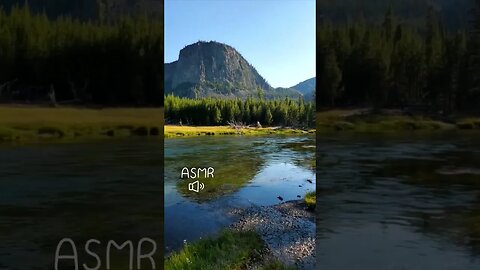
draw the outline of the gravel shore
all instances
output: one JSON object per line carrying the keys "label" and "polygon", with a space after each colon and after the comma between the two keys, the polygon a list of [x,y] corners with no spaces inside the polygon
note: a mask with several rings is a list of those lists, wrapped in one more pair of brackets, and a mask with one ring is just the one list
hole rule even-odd
{"label": "gravel shore", "polygon": [[236,230],[252,230],[258,233],[266,243],[269,253],[276,259],[288,266],[304,270],[315,268],[315,232],[314,213],[306,210],[302,200],[296,200],[282,203],[274,206],[254,206],[244,209],[234,209],[231,213],[239,218],[231,227]]}

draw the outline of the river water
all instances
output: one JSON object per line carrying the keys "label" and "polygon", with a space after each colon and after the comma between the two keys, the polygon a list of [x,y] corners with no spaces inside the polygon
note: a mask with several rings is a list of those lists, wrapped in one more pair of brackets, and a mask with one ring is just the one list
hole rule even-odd
{"label": "river water", "polygon": [[[85,242],[90,239],[97,239],[101,241],[101,245],[94,245],[92,250],[99,255],[105,268],[106,243],[111,239],[120,243],[129,240],[133,242],[136,250],[139,239],[147,237],[157,242],[160,251],[162,240],[161,226],[163,215],[162,197],[163,181],[163,142],[159,140],[131,139],[110,140],[80,143],[62,143],[18,146],[0,145],[0,269],[53,269],[57,244],[63,238],[70,238],[74,240],[80,259],[79,264],[87,263],[91,268],[97,264],[91,257],[86,255],[84,249]],[[121,258],[112,256],[112,268],[117,269],[128,269],[128,262]],[[67,244],[62,254],[72,254],[72,250]],[[163,255],[158,251],[156,258],[160,262]]]}
{"label": "river water", "polygon": [[[70,237],[80,246],[89,239],[126,241],[149,237],[162,242],[161,223],[165,209],[165,245],[167,252],[180,248],[182,244],[216,232],[231,223],[227,209],[252,205],[271,205],[279,203],[278,195],[287,200],[302,198],[306,192],[315,189],[315,176],[312,168],[315,152],[314,137],[246,137],[219,136],[172,139],[165,140],[165,149],[161,141],[140,139],[110,140],[70,144],[45,144],[18,146],[0,145],[0,269],[52,269],[56,245],[61,238]],[[319,269],[351,269],[355,270],[386,269],[480,269],[480,133],[446,133],[430,135],[410,133],[398,135],[346,134],[319,135],[317,139],[317,187],[318,191],[317,224],[317,265]],[[188,191],[188,181],[179,178],[182,167],[215,167],[215,179],[198,179],[205,183],[205,189],[199,193]],[[163,194],[163,164],[162,151],[165,151],[165,189]],[[99,252],[105,252],[104,245]]]}
{"label": "river water", "polygon": [[[252,205],[272,205],[280,203],[279,196],[285,201],[303,198],[307,191],[315,191],[315,175],[314,171],[315,149],[315,138],[311,136],[223,136],[209,137],[165,139],[165,245],[167,252],[180,248],[185,241],[189,242],[197,240],[201,237],[213,234],[231,223],[232,219],[228,214],[230,209],[245,207]],[[197,193],[188,190],[188,183],[195,180],[180,179],[181,172],[184,167],[206,168],[211,167],[215,169],[214,178],[206,179],[198,179],[205,184],[205,189]]]}
{"label": "river water", "polygon": [[317,265],[323,270],[349,269],[353,270],[392,269],[446,269],[453,270],[480,269],[480,138],[479,134],[452,133],[431,135],[408,133],[400,135],[345,134],[332,136],[320,134],[317,145],[318,167],[317,181],[318,185],[317,242]]}

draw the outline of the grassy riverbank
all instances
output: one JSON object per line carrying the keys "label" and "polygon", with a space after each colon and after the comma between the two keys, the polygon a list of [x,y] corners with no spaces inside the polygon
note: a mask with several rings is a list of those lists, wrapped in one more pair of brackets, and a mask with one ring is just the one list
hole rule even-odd
{"label": "grassy riverbank", "polygon": [[[349,110],[330,110],[316,113],[316,129],[309,130],[308,133],[336,131],[375,132],[417,131],[441,131],[464,130],[480,130],[480,117],[456,116],[452,116],[448,120],[442,119],[435,119],[428,116],[410,116],[397,113],[377,114],[369,113],[364,110],[351,109]],[[306,131],[297,129],[285,128],[245,128],[240,130],[236,130],[228,126],[187,126],[165,125],[165,137],[212,135],[241,135],[298,134],[306,133]]]}
{"label": "grassy riverbank", "polygon": [[281,135],[289,135],[298,134],[315,133],[315,130],[303,131],[305,130],[286,128],[272,128],[268,127],[262,128],[243,128],[237,130],[229,126],[185,126],[169,125],[165,125],[165,138],[174,137],[210,135],[268,135],[272,134]]}
{"label": "grassy riverbank", "polygon": [[409,116],[397,112],[381,113],[376,114],[368,112],[367,110],[333,110],[317,112],[317,131],[344,131],[373,132],[406,131],[416,130],[425,131],[465,130],[480,129],[480,118],[460,116],[452,116],[447,119],[437,119],[427,116]]}
{"label": "grassy riverbank", "polygon": [[44,107],[22,106],[2,106],[0,109],[0,142],[23,141],[32,141],[52,139],[67,139],[89,137],[123,137],[135,135],[140,136],[158,136],[162,135],[163,122],[163,108],[119,108],[97,109],[66,107],[52,108]]}
{"label": "grassy riverbank", "polygon": [[[97,109],[70,107],[61,107],[55,108],[32,106],[0,106],[0,142],[29,141],[36,141],[54,139],[69,139],[107,137],[150,136],[161,136],[163,125],[163,108],[119,108]],[[425,130],[429,131],[448,130],[465,130],[480,129],[480,117],[457,117],[447,121],[442,121],[423,116],[408,116],[397,114],[390,115],[361,113],[360,110],[332,110],[317,113],[317,131],[343,131],[348,130],[362,132],[377,132],[411,130]],[[228,126],[184,126],[166,125],[163,134],[167,137],[210,135],[269,135],[273,134],[288,135],[314,133],[313,129],[308,131],[288,128],[245,128],[237,130]]]}
{"label": "grassy riverbank", "polygon": [[316,193],[317,192],[314,191],[306,193],[304,200],[305,201],[305,205],[310,209],[314,209],[316,206]]}
{"label": "grassy riverbank", "polygon": [[260,236],[253,232],[239,232],[231,230],[224,230],[216,238],[207,238],[201,239],[193,243],[186,243],[182,250],[178,251],[166,258],[165,265],[166,270],[196,269],[201,270],[230,269],[247,269],[247,266],[255,265],[260,267],[254,269],[265,270],[283,270],[290,269],[275,261],[265,261],[265,245]]}

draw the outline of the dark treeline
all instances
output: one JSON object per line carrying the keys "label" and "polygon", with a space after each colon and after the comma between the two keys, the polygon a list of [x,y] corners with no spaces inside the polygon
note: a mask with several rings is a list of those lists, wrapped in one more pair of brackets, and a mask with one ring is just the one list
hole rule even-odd
{"label": "dark treeline", "polygon": [[315,105],[311,102],[304,102],[303,99],[295,100],[289,98],[272,100],[248,98],[246,100],[236,99],[218,99],[212,98],[194,99],[182,98],[171,95],[165,96],[165,116],[166,122],[187,124],[194,125],[225,125],[229,123],[233,123],[256,124],[258,122],[265,126],[276,126],[311,127],[315,127]]}
{"label": "dark treeline", "polygon": [[30,10],[34,13],[44,13],[50,18],[56,18],[67,15],[84,21],[94,19],[114,21],[115,19],[128,14],[146,14],[161,19],[163,12],[163,0],[28,0],[2,0],[1,3],[6,11],[10,11],[11,8],[28,3]]}
{"label": "dark treeline", "polygon": [[465,16],[466,11],[471,7],[471,0],[360,0],[322,0],[317,3],[319,14],[317,15],[318,19],[337,23],[342,22],[364,20],[370,22],[382,22],[385,12],[388,8],[392,8],[397,16],[401,18],[403,23],[421,28],[425,25],[423,20],[428,9],[433,6],[438,10],[438,14],[441,18],[444,26],[448,29],[454,30],[465,27],[468,23],[467,15]]}
{"label": "dark treeline", "polygon": [[2,5],[5,11],[10,11],[10,9],[19,5],[23,5],[27,1],[30,9],[33,13],[44,13],[50,18],[55,18],[67,15],[72,16],[76,18],[83,19],[91,19],[95,18],[98,14],[97,7],[106,0],[32,0],[28,1],[22,0],[2,0]]}
{"label": "dark treeline", "polygon": [[318,74],[317,103],[319,108],[333,106],[372,106],[377,108],[394,107],[398,108],[419,105],[447,113],[455,111],[479,111],[480,97],[479,81],[480,75],[480,1],[476,0],[476,8],[472,10],[471,29],[452,32],[446,30],[434,9],[430,8],[425,16],[423,29],[401,23],[390,8],[386,13],[382,23],[375,24],[360,22],[353,24],[332,25],[325,23],[317,27],[317,68]]}
{"label": "dark treeline", "polygon": [[46,14],[33,14],[27,6],[11,8],[9,12],[0,9],[0,102],[39,102],[93,104],[113,106],[128,105],[136,106],[149,105],[163,105],[162,85],[163,79],[163,22],[150,19],[145,16],[123,17],[114,22],[80,21],[68,16],[50,20]]}

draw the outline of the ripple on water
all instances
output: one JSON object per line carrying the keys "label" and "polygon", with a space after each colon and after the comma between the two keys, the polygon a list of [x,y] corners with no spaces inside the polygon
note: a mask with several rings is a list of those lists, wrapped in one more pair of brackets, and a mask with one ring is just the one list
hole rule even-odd
{"label": "ripple on water", "polygon": [[370,136],[339,136],[335,141],[319,139],[318,153],[323,160],[335,162],[318,162],[317,167],[320,177],[318,181],[320,193],[319,199],[318,234],[318,261],[323,269],[409,269],[480,269],[480,230],[478,226],[480,219],[480,168],[480,139],[474,136],[462,137],[441,136],[392,138],[372,135]]}

